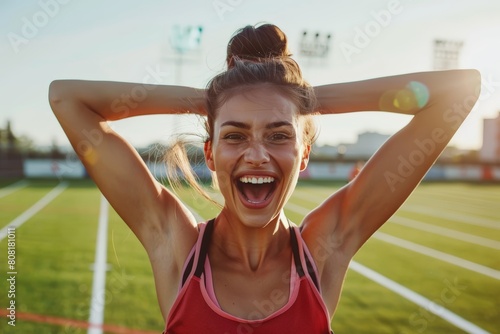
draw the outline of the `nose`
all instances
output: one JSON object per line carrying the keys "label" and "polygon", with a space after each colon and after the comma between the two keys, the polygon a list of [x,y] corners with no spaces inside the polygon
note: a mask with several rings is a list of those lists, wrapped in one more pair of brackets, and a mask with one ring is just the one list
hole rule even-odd
{"label": "nose", "polygon": [[264,144],[260,142],[256,141],[252,141],[248,146],[245,152],[244,156],[245,162],[251,164],[255,166],[260,166],[270,161],[269,153]]}

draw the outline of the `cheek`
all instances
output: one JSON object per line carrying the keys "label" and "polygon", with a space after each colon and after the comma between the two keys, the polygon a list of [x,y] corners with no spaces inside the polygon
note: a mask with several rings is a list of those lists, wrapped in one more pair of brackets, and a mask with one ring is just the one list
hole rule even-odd
{"label": "cheek", "polygon": [[288,147],[278,147],[272,151],[272,155],[275,161],[285,170],[289,170],[297,168],[301,161],[301,154],[300,147],[295,145]]}
{"label": "cheek", "polygon": [[220,147],[219,145],[213,154],[213,163],[216,173],[220,189],[223,189],[232,184],[231,174],[237,161],[237,153],[228,148]]}

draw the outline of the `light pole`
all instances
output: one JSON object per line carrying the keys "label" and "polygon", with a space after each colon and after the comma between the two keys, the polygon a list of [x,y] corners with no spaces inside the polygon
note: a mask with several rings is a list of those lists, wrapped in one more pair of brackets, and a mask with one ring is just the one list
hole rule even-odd
{"label": "light pole", "polygon": [[[203,27],[199,25],[194,25],[182,26],[176,25],[171,28],[170,43],[175,52],[174,61],[175,67],[175,75],[174,84],[178,85],[182,85],[182,69],[184,61],[187,60],[196,61],[198,57],[188,58],[186,57],[188,54],[198,50],[201,44],[201,39],[203,31]],[[174,116],[172,135],[180,132],[180,119],[179,115]]]}

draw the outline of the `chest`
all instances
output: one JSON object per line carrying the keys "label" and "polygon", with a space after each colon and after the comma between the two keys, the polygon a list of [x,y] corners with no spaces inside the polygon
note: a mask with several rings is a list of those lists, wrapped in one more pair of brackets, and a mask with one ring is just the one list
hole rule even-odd
{"label": "chest", "polygon": [[230,266],[226,263],[217,265],[212,265],[212,278],[213,290],[217,303],[222,310],[238,318],[255,320],[264,318],[274,313],[283,307],[288,303],[296,278],[292,272],[291,259],[285,261],[278,261],[256,272],[235,270],[235,266]]}

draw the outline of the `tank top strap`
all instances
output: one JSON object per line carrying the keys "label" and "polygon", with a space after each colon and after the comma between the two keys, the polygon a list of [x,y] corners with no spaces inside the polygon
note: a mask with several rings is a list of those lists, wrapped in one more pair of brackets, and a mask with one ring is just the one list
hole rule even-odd
{"label": "tank top strap", "polygon": [[204,266],[208,251],[209,246],[213,231],[215,219],[210,219],[212,220],[208,221],[205,227],[199,251],[199,255],[196,264],[196,269],[194,275],[200,279],[204,270]]}
{"label": "tank top strap", "polygon": [[305,246],[300,233],[300,229],[298,227],[294,227],[290,221],[289,223],[290,227],[291,243],[293,255],[296,268],[299,277],[303,277],[307,271],[308,276],[310,277],[315,286],[318,291],[320,291],[319,283],[316,272],[313,265],[313,260],[309,257],[308,253],[304,247]]}
{"label": "tank top strap", "polygon": [[291,223],[289,223],[290,235],[290,240],[292,251],[294,261],[296,270],[300,278],[302,278],[305,274],[302,263],[301,259],[299,246],[296,233],[295,232],[295,228],[293,228]]}
{"label": "tank top strap", "polygon": [[[183,273],[181,284],[181,288],[185,284],[189,277],[192,273],[196,274],[200,260],[200,256],[203,256],[203,261],[200,263],[204,264],[205,260],[209,241],[204,241],[208,238],[210,238],[213,228],[213,224],[214,218],[206,223],[201,223],[198,225],[199,229],[199,235],[198,239],[196,243],[193,247],[193,250],[190,255],[191,255],[185,266]],[[207,228],[209,233],[207,238]],[[203,251],[201,250],[206,249]]]}

